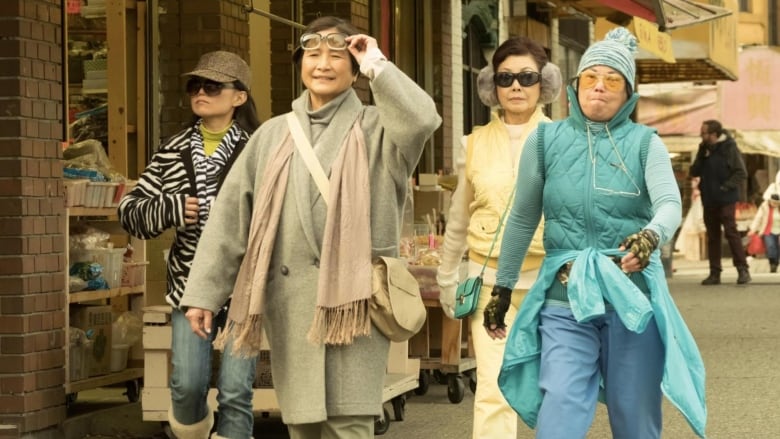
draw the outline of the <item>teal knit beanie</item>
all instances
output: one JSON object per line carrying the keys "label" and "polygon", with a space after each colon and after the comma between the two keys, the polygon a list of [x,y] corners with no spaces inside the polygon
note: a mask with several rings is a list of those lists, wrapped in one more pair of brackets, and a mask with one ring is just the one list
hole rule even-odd
{"label": "teal knit beanie", "polygon": [[634,57],[637,51],[637,39],[625,27],[617,27],[606,34],[604,40],[594,43],[589,47],[581,58],[577,72],[578,75],[588,68],[599,65],[603,65],[611,68],[619,72],[624,76],[631,88],[632,93],[635,91],[635,86],[636,66]]}

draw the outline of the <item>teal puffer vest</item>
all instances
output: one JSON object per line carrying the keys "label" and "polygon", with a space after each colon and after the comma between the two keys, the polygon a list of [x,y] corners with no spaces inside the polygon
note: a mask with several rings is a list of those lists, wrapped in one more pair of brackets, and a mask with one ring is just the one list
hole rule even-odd
{"label": "teal puffer vest", "polygon": [[[545,224],[544,245],[546,249],[565,249],[580,250],[590,247],[598,249],[617,248],[626,237],[640,230],[652,220],[651,204],[645,183],[644,170],[649,142],[654,129],[632,123],[628,118],[638,98],[634,95],[600,132],[587,135],[588,129],[578,105],[571,105],[572,116],[566,120],[540,125],[538,129],[541,150],[538,157],[543,157],[542,170],[545,181],[543,199]],[[570,88],[570,102],[577,102]]]}

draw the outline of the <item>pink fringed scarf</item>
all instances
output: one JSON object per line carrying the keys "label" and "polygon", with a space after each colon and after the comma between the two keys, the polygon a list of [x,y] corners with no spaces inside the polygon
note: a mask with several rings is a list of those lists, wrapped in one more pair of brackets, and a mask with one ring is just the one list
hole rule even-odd
{"label": "pink fringed scarf", "polygon": [[[307,337],[311,342],[332,345],[350,345],[355,337],[370,335],[369,301],[372,291],[371,239],[370,226],[370,199],[367,157],[364,138],[358,120],[353,126],[333,165],[330,180],[330,193],[322,245],[315,315]],[[215,338],[214,347],[224,349],[226,343],[232,339],[233,352],[250,357],[259,354],[262,335],[262,317],[268,273],[288,180],[290,161],[294,148],[292,136],[288,136],[281,146],[269,158],[252,215],[246,253],[238,272],[225,329]]]}

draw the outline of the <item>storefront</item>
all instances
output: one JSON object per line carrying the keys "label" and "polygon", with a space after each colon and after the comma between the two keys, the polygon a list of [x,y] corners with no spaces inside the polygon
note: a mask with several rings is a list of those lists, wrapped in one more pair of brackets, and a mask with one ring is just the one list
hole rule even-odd
{"label": "storefront", "polygon": [[780,93],[772,83],[780,72],[780,51],[766,47],[747,47],[739,50],[737,74],[739,80],[701,84],[693,82],[643,85],[639,90],[641,95],[637,116],[638,121],[656,128],[674,157],[676,166],[684,176],[698,148],[700,140],[698,135],[702,121],[710,119],[720,120],[725,128],[731,131],[744,155],[750,179],[746,190],[750,199],[763,191],[767,184],[774,179],[780,154],[780,131],[777,126],[777,115],[780,111]]}
{"label": "storefront", "polygon": [[[124,234],[116,221],[115,200],[107,196],[99,207],[70,205],[63,173],[63,149],[83,139],[95,139],[113,170],[124,178],[136,179],[161,141],[176,133],[192,117],[184,95],[181,74],[192,69],[202,53],[225,49],[251,60],[259,83],[252,84],[256,102],[265,118],[289,110],[289,102],[301,91],[290,56],[300,31],[288,25],[274,26],[264,17],[250,31],[249,3],[301,24],[328,13],[345,17],[363,29],[375,29],[385,51],[433,95],[441,82],[442,36],[452,14],[448,3],[402,0],[375,2],[342,0],[324,2],[248,0],[17,0],[1,2],[6,61],[0,75],[3,84],[0,123],[3,127],[2,154],[4,166],[0,167],[0,257],[3,261],[0,277],[3,370],[0,376],[1,395],[8,409],[0,417],[0,430],[8,437],[26,437],[45,430],[56,430],[65,418],[67,397],[79,391],[143,376],[143,365],[131,351],[128,375],[106,374],[94,377],[74,372],[69,345],[72,303],[99,302],[119,312],[161,302],[166,280],[161,249],[149,242],[139,256],[151,261],[142,286],[108,288],[69,294],[69,224],[83,220],[111,223],[111,235]],[[440,144],[440,132],[426,153],[429,166],[434,167],[434,145]],[[361,95],[370,98],[366,82],[358,85]],[[128,393],[128,397],[137,398],[137,387]],[[460,32],[446,31],[459,39]]]}

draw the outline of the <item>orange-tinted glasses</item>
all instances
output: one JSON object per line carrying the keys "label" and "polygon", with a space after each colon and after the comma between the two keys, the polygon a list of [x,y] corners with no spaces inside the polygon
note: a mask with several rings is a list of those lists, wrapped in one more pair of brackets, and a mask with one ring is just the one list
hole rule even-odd
{"label": "orange-tinted glasses", "polygon": [[594,88],[599,81],[602,81],[606,89],[613,92],[619,92],[623,90],[625,86],[625,80],[623,76],[617,73],[599,74],[592,72],[583,72],[577,77],[578,81],[578,87],[585,89]]}

